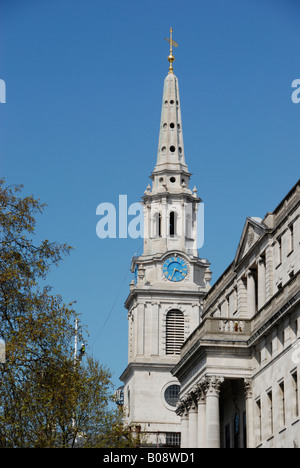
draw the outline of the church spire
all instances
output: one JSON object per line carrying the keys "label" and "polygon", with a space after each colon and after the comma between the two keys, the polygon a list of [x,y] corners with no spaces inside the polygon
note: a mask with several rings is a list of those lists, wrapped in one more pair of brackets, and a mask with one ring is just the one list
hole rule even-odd
{"label": "church spire", "polygon": [[183,180],[187,187],[190,175],[185,160],[183,140],[181,112],[178,80],[173,71],[173,64],[174,60],[173,51],[173,46],[177,47],[178,45],[172,38],[172,27],[170,33],[170,39],[165,38],[170,44],[170,52],[168,59],[170,65],[169,72],[164,81],[160,128],[157,158],[157,162],[151,177],[155,180],[157,175],[160,181],[162,176],[168,176],[168,180],[176,178],[178,182],[175,187],[179,188]]}

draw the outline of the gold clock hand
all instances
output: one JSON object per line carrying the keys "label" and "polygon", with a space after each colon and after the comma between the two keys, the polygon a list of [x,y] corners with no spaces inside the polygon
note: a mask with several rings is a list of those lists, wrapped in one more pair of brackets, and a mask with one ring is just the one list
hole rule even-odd
{"label": "gold clock hand", "polygon": [[174,267],[173,273],[171,277],[171,280],[173,278],[175,271],[180,271],[178,270],[175,268]]}

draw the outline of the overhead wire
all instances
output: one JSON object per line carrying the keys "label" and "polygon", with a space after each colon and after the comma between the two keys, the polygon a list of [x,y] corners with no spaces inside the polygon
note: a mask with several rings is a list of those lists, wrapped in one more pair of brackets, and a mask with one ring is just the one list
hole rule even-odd
{"label": "overhead wire", "polygon": [[[97,335],[92,345],[92,351],[95,344],[99,338],[107,323],[114,309],[119,298],[119,296],[125,282],[130,271],[130,267],[129,269],[127,266],[125,274],[121,283],[119,287],[113,303],[104,321],[102,326]],[[141,245],[137,251],[134,255],[134,257],[137,255],[140,250],[142,245]]]}

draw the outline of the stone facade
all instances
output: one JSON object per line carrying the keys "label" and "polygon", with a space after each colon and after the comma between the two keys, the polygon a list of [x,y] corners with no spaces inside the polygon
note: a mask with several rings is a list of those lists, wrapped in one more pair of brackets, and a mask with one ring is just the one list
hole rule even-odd
{"label": "stone facade", "polygon": [[266,447],[287,448],[300,446],[300,399],[299,395],[300,375],[300,180],[274,211],[265,215],[264,219],[248,218],[233,262],[205,296],[200,324],[192,333],[182,346],[180,359],[171,372],[181,382],[180,399],[177,405],[177,414],[181,416],[182,447],[249,447]]}

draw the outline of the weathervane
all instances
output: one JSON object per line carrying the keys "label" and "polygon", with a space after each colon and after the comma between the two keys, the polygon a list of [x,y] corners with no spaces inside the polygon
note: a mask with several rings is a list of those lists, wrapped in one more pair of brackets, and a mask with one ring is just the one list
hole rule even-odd
{"label": "weathervane", "polygon": [[170,45],[170,53],[168,57],[168,60],[170,64],[169,69],[169,74],[173,73],[173,65],[172,65],[175,59],[175,58],[173,55],[173,46],[176,47],[178,47],[178,43],[176,42],[172,39],[172,34],[173,30],[174,29],[170,28],[170,39],[166,38],[165,39]]}

